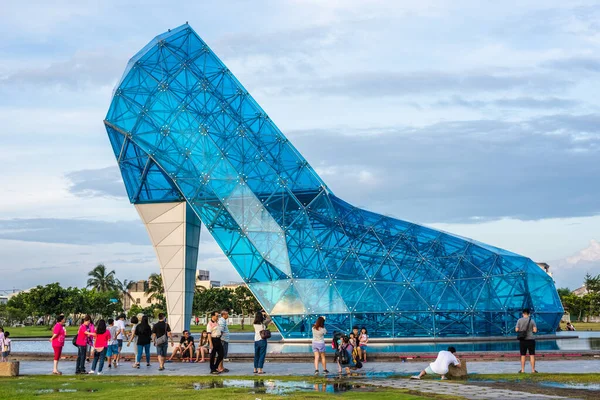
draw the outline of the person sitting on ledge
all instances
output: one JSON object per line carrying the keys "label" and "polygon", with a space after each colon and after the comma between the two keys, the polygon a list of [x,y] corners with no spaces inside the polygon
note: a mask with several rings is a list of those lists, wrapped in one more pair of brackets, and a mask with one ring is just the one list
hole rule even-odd
{"label": "person sitting on ledge", "polygon": [[166,362],[172,362],[173,357],[179,354],[179,356],[183,362],[187,362],[191,360],[193,356],[194,352],[194,339],[190,335],[188,330],[184,330],[183,335],[180,340],[179,346],[175,347],[171,356]]}
{"label": "person sitting on ledge", "polygon": [[411,379],[420,379],[427,374],[434,375],[441,375],[441,379],[445,381],[449,369],[449,365],[452,364],[456,366],[460,366],[460,362],[455,356],[456,350],[454,347],[450,346],[447,351],[440,351],[435,361],[431,363],[425,370],[421,371],[419,375],[411,376]]}

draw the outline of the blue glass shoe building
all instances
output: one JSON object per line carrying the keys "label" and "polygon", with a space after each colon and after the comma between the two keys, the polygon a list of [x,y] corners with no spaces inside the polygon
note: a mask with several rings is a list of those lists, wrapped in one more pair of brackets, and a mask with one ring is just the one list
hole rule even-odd
{"label": "blue glass shoe building", "polygon": [[161,265],[171,321],[180,332],[190,321],[201,223],[206,227],[255,296],[271,316],[285,338],[310,337],[310,328],[317,316],[324,315],[328,331],[349,331],[354,324],[368,329],[371,337],[458,336],[497,336],[514,334],[515,321],[524,307],[532,308],[540,333],[553,333],[564,312],[552,279],[530,259],[493,246],[360,209],[335,196],[332,191],[203,40],[187,24],[156,37],[130,60],[115,90],[105,124],[131,202],[136,205],[149,233]]}

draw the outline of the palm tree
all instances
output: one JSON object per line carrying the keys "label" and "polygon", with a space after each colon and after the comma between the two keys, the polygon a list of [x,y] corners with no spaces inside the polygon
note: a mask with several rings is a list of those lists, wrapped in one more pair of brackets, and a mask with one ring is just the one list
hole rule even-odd
{"label": "palm tree", "polygon": [[149,278],[148,282],[148,286],[145,292],[149,299],[154,300],[162,301],[164,298],[164,290],[162,276],[162,274],[152,273]]}
{"label": "palm tree", "polygon": [[100,292],[105,292],[116,289],[115,274],[114,269],[107,274],[105,265],[99,264],[92,270],[88,274],[91,278],[87,282],[87,287],[94,289]]}
{"label": "palm tree", "polygon": [[130,300],[131,304],[135,303],[135,301],[128,290],[137,282],[133,281],[130,281],[126,279],[122,281],[118,280],[120,279],[115,279],[115,284],[118,291],[123,300],[124,304],[126,299]]}

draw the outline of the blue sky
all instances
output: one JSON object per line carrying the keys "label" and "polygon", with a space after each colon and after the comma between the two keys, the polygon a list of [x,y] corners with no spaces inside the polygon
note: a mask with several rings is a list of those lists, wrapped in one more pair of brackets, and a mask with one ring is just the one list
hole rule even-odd
{"label": "blue sky", "polygon": [[[65,285],[84,285],[87,271],[102,261],[122,279],[142,279],[159,269],[147,236],[134,208],[128,202],[102,122],[111,99],[111,93],[128,60],[154,36],[188,21],[239,79],[339,197],[364,208],[471,237],[554,265],[558,286],[577,287],[586,272],[600,273],[600,201],[600,190],[596,182],[600,169],[600,100],[596,97],[600,86],[600,8],[595,1],[541,2],[421,1],[417,2],[330,0],[190,2],[24,2],[4,1],[0,15],[0,141],[0,188],[0,289],[25,288],[58,280]],[[200,268],[212,270],[213,277],[225,281],[240,279],[208,234],[202,236]]]}

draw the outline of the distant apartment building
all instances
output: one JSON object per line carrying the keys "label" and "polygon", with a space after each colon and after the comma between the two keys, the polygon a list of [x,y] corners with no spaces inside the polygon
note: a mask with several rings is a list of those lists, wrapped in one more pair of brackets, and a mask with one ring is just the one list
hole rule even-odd
{"label": "distant apartment building", "polygon": [[589,293],[589,292],[587,289],[586,285],[584,285],[570,292],[578,297],[582,297]]}
{"label": "distant apartment building", "polygon": [[4,305],[7,304],[8,300],[8,296],[0,296],[0,305]]}
{"label": "distant apartment building", "polygon": [[144,280],[141,280],[136,282],[132,285],[128,291],[130,296],[125,296],[123,300],[123,305],[125,310],[129,310],[133,304],[135,304],[142,308],[145,308],[158,303],[156,300],[150,298],[145,292],[148,287],[148,281]]}
{"label": "distant apartment building", "polygon": [[220,281],[218,281],[210,280],[210,271],[206,270],[197,270],[196,279],[196,288],[200,288],[201,287],[205,289],[209,289],[217,287],[221,287],[221,285]]}
{"label": "distant apartment building", "polygon": [[551,273],[549,264],[543,262],[539,263],[535,263],[550,276],[552,277],[552,271]]}

